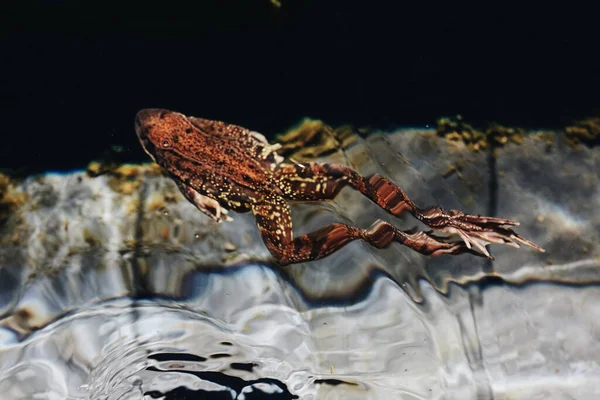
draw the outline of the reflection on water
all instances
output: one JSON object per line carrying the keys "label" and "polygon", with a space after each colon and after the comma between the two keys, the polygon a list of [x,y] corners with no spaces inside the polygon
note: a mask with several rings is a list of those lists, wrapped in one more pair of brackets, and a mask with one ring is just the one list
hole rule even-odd
{"label": "reflection on water", "polygon": [[[35,393],[47,393],[74,398],[140,398],[168,393],[210,391],[228,393],[229,398],[251,398],[249,392],[265,392],[276,398],[318,398],[329,391],[344,393],[351,398],[407,393],[420,398],[428,398],[431,393],[440,391],[445,372],[439,369],[430,323],[421,316],[418,307],[397,286],[387,279],[379,280],[374,291],[363,301],[354,305],[311,307],[305,303],[293,288],[270,270],[260,266],[249,266],[228,274],[199,273],[189,277],[202,292],[191,293],[188,299],[116,300],[74,312],[32,334],[22,343],[16,342],[2,353],[3,369],[0,388],[18,398],[27,398]],[[58,383],[50,393],[47,387],[30,385],[32,380]],[[53,367],[32,369],[31,363]],[[397,380],[397,376],[411,377],[409,381]]]}
{"label": "reflection on water", "polygon": [[[10,399],[44,398],[49,399],[200,399],[319,398],[373,399],[392,398],[415,399],[454,398],[459,399],[509,397],[530,399],[529,394],[547,393],[550,399],[554,393],[578,393],[582,399],[600,393],[596,378],[600,372],[598,338],[600,330],[600,289],[536,284],[520,288],[501,285],[464,289],[454,286],[447,298],[423,282],[424,303],[418,305],[396,284],[384,276],[377,279],[368,295],[356,303],[315,305],[306,302],[294,287],[268,267],[249,265],[228,273],[198,272],[188,276],[195,289],[186,298],[118,299],[80,308],[19,340],[16,331],[6,328],[2,332],[0,391]],[[37,285],[54,285],[49,278]]]}

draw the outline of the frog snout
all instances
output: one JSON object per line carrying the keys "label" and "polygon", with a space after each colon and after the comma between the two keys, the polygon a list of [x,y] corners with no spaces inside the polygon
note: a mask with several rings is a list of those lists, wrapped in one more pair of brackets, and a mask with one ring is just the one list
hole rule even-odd
{"label": "frog snout", "polygon": [[135,117],[135,129],[138,136],[140,137],[143,135],[145,136],[147,132],[149,127],[155,123],[164,114],[166,110],[149,108],[138,111]]}
{"label": "frog snout", "polygon": [[159,109],[143,109],[139,111],[138,111],[135,118],[136,127],[140,127],[146,125],[154,118],[160,115],[161,110]]}

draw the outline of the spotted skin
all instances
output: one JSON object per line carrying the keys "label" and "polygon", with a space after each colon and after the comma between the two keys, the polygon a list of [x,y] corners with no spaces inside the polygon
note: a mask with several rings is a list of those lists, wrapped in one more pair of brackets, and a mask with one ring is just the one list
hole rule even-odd
{"label": "spotted skin", "polygon": [[[238,126],[184,115],[163,109],[143,109],[136,116],[136,132],[143,147],[152,159],[168,171],[185,197],[201,211],[218,222],[231,219],[227,214],[228,210],[253,213],[264,242],[275,259],[282,265],[316,260],[327,256],[354,240],[360,239],[377,248],[385,248],[395,241],[425,255],[458,254],[467,252],[492,259],[485,245],[492,243],[504,244],[519,248],[520,243],[544,252],[541,247],[515,233],[510,227],[518,225],[516,221],[499,218],[465,214],[457,210],[445,210],[438,207],[418,208],[397,185],[377,173],[366,178],[346,166],[330,164],[304,163],[285,163],[277,153],[278,145],[270,145],[262,135]],[[346,224],[334,223],[316,231],[293,238],[289,201],[320,201],[332,199],[346,186],[352,187],[394,216],[407,212],[436,231],[457,235],[462,241],[455,241],[423,232],[411,233],[402,231],[389,223],[379,220],[367,229],[360,229]]]}

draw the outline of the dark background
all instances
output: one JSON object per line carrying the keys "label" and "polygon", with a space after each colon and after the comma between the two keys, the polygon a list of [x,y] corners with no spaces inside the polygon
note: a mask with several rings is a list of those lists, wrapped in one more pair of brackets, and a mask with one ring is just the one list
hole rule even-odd
{"label": "dark background", "polygon": [[307,116],[322,119],[330,125],[350,124],[390,130],[398,126],[434,124],[438,117],[460,114],[477,125],[490,121],[529,127],[560,127],[584,116],[597,115],[600,110],[597,17],[592,10],[568,8],[564,3],[552,10],[546,6],[531,10],[502,3],[486,3],[476,8],[431,3],[283,0],[280,8],[265,0],[200,0],[196,2],[166,1],[45,1],[4,2],[0,16],[0,134],[0,169],[17,174],[85,167],[90,160],[105,158],[114,144],[123,146],[122,158],[129,161],[146,161],[133,131],[133,117],[138,109],[146,107],[170,108],[187,114],[239,124],[271,137]]}

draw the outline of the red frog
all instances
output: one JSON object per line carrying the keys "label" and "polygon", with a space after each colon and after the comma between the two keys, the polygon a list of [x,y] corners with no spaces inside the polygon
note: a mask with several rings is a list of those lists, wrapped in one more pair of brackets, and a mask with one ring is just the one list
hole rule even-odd
{"label": "red frog", "polygon": [[[437,207],[418,208],[397,185],[382,175],[362,176],[347,166],[332,164],[285,162],[277,153],[278,145],[270,145],[263,135],[238,126],[216,121],[193,117],[162,109],[144,109],[137,113],[135,122],[136,132],[144,149],[154,161],[167,170],[185,197],[201,211],[218,222],[229,220],[228,209],[240,213],[253,212],[264,244],[279,264],[284,265],[315,260],[328,256],[353,240],[360,239],[377,248],[385,248],[395,241],[426,255],[457,254],[468,252],[493,259],[485,247],[491,243],[505,244],[518,248],[520,243],[543,252],[541,247],[515,233],[510,227],[520,225],[515,220],[466,214],[457,210],[447,210]],[[436,231],[457,235],[462,241],[453,241],[424,232],[410,233],[401,230],[389,223],[379,220],[366,230],[341,223],[333,223],[319,230],[294,238],[288,201],[320,201],[333,199],[346,185],[355,189],[394,216],[407,212]]]}

